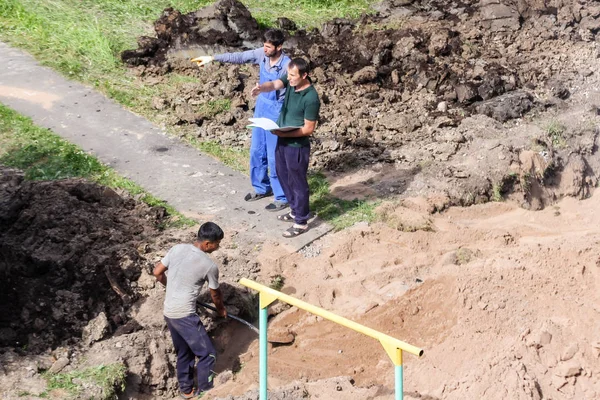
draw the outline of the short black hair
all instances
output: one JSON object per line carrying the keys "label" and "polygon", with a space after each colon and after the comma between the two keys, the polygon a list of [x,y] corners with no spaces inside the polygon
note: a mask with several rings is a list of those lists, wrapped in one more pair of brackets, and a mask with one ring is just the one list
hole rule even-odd
{"label": "short black hair", "polygon": [[197,236],[197,240],[200,242],[208,241],[211,242],[216,242],[222,240],[224,236],[223,230],[216,224],[212,222],[206,222],[200,226]]}
{"label": "short black hair", "polygon": [[278,29],[268,29],[264,34],[263,38],[265,43],[269,43],[277,47],[283,44],[285,40],[284,32]]}
{"label": "short black hair", "polygon": [[309,72],[309,65],[307,61],[302,58],[294,58],[288,65],[288,69],[295,68],[293,67],[297,68],[300,75],[308,74]]}

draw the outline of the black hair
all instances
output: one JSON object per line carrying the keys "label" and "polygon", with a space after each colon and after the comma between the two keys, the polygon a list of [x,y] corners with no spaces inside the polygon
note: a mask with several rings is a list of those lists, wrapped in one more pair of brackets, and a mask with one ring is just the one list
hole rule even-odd
{"label": "black hair", "polygon": [[285,40],[284,32],[278,29],[268,29],[264,34],[263,38],[265,43],[269,43],[276,47],[277,47],[283,44]]}
{"label": "black hair", "polygon": [[301,76],[309,73],[309,65],[307,61],[302,58],[294,58],[288,65],[288,69],[295,68],[293,67],[297,68],[300,75]]}
{"label": "black hair", "polygon": [[211,242],[216,242],[222,240],[224,236],[223,230],[216,224],[212,222],[206,222],[200,226],[197,236],[197,240],[200,242],[208,241]]}

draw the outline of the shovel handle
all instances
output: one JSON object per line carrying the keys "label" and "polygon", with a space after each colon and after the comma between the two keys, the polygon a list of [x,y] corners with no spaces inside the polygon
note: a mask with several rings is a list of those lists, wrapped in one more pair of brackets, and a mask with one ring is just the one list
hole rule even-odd
{"label": "shovel handle", "polygon": [[[248,322],[240,318],[235,316],[228,313],[227,317],[237,321],[245,325],[251,329],[258,334],[260,330]],[[198,303],[199,305],[210,310],[217,312],[217,309],[205,303],[199,302]]]}

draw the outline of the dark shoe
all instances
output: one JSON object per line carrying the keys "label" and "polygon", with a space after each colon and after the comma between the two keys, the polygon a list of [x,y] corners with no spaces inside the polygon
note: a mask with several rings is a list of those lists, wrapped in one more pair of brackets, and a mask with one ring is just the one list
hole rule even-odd
{"label": "dark shoe", "polygon": [[187,394],[182,392],[181,391],[179,396],[184,399],[191,399],[197,396],[196,395],[193,389],[191,392]]}
{"label": "dark shoe", "polygon": [[271,203],[265,207],[266,210],[271,212],[275,212],[280,211],[288,207],[289,205],[290,204],[278,201],[273,201],[275,202]]}
{"label": "dark shoe", "polygon": [[289,212],[283,215],[278,215],[277,218],[278,220],[286,222],[293,222],[295,221],[295,217],[293,216],[291,212]]}
{"label": "dark shoe", "polygon": [[263,194],[255,193],[248,193],[244,198],[245,201],[255,201],[272,195],[272,192],[267,193]]}
{"label": "dark shoe", "polygon": [[308,225],[301,226],[299,225],[294,224],[294,225],[286,230],[283,234],[284,237],[289,238],[295,237],[309,230]]}

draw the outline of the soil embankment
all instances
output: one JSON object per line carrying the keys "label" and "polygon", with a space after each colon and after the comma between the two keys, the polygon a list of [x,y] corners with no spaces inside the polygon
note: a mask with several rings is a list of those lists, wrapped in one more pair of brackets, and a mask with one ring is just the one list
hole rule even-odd
{"label": "soil embankment", "polygon": [[[334,20],[313,31],[292,30],[284,47],[290,54],[307,58],[313,68],[312,77],[323,101],[320,123],[313,142],[313,167],[339,173],[373,168],[375,174],[392,169],[399,178],[382,185],[378,178],[358,182],[375,196],[446,196],[445,205],[469,205],[511,195],[528,208],[539,209],[565,195],[585,198],[596,184],[598,167],[597,143],[600,96],[595,88],[600,79],[597,38],[600,27],[600,10],[594,1],[543,3],[531,0],[506,5],[488,1],[447,2],[385,1],[378,5],[379,13],[356,21]],[[194,77],[197,81],[155,98],[153,104],[168,124],[184,126],[188,135],[234,147],[248,146],[247,118],[252,116],[253,100],[248,92],[256,80],[256,69],[216,63],[201,70],[188,60],[191,55],[240,50],[263,45],[257,23],[241,3],[233,0],[222,0],[212,6],[184,15],[170,8],[155,22],[156,37],[140,37],[139,49],[124,52],[121,57],[146,83],[158,82],[171,72]],[[231,108],[214,116],[206,111],[206,104],[219,100],[229,100]]]}

